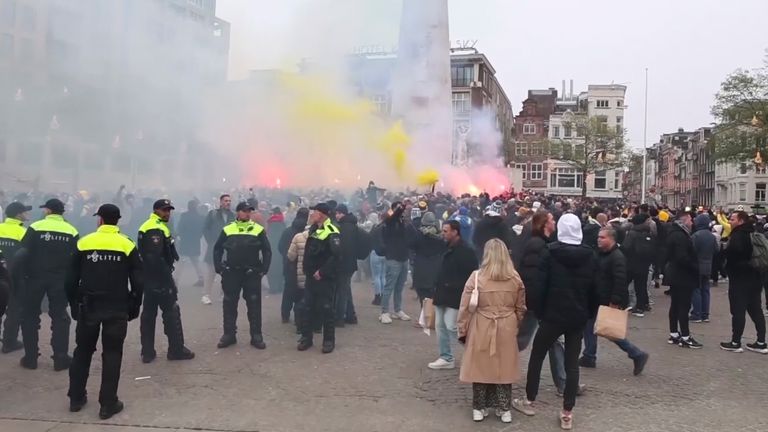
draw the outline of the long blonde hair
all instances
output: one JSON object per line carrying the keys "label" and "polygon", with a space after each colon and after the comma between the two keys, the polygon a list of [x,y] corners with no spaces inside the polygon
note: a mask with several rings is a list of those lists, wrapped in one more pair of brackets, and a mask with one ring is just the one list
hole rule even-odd
{"label": "long blonde hair", "polygon": [[498,281],[506,281],[512,279],[521,279],[509,255],[509,251],[505,243],[498,239],[494,238],[485,243],[484,249],[484,253],[481,266],[480,265],[479,274],[491,280]]}

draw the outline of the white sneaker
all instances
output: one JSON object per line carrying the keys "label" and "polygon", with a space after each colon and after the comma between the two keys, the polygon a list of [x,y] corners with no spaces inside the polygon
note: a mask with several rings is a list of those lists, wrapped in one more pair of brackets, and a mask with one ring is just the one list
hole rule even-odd
{"label": "white sneaker", "polygon": [[212,303],[212,301],[209,295],[204,295],[201,300],[202,304],[207,305],[211,305]]}
{"label": "white sneaker", "polygon": [[487,409],[481,410],[474,410],[473,408],[473,421],[478,422],[483,421],[488,415],[488,411]]}
{"label": "white sneaker", "polygon": [[512,415],[511,411],[505,411],[501,413],[500,418],[503,423],[511,423],[512,421]]}
{"label": "white sneaker", "polygon": [[405,313],[406,312],[401,311],[394,313],[394,317],[403,321],[410,321],[411,319],[412,318]]}
{"label": "white sneaker", "polygon": [[439,358],[433,362],[429,363],[428,366],[429,368],[434,370],[453,369],[455,368],[455,362],[453,361],[448,361],[442,358]]}
{"label": "white sneaker", "polygon": [[535,411],[533,407],[533,403],[529,401],[525,398],[519,399],[513,399],[512,403],[512,407],[522,413],[528,416],[532,416],[535,415]]}
{"label": "white sneaker", "polygon": [[389,313],[382,313],[379,318],[379,321],[383,324],[390,324],[392,323],[392,319]]}

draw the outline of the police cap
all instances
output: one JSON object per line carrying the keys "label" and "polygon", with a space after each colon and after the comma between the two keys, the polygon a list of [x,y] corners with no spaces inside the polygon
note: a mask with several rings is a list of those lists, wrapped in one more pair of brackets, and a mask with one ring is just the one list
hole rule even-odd
{"label": "police cap", "polygon": [[172,204],[170,200],[166,199],[161,199],[154,202],[153,206],[153,210],[166,209],[175,210],[175,208]]}
{"label": "police cap", "polygon": [[106,220],[116,220],[121,218],[120,209],[116,205],[112,204],[105,204],[100,206],[94,216],[99,216]]}
{"label": "police cap", "polygon": [[25,212],[32,210],[32,206],[27,206],[17,201],[13,201],[15,202],[10,203],[5,210],[6,217],[16,218],[15,217]]}
{"label": "police cap", "polygon": [[240,202],[236,207],[236,211],[238,212],[242,211],[246,211],[250,212],[255,210],[254,206],[253,206],[247,202]]}
{"label": "police cap", "polygon": [[65,210],[65,205],[61,200],[54,198],[47,200],[45,204],[41,205],[40,208],[44,208],[49,210],[55,214],[63,214]]}
{"label": "police cap", "polygon": [[321,202],[316,205],[312,207],[310,207],[310,210],[317,211],[327,216],[330,216],[331,210],[330,206],[326,203]]}

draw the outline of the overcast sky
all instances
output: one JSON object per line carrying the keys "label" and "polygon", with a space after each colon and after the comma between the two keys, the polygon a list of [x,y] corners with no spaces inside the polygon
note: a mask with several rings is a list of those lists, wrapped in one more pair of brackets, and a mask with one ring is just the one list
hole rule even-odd
{"label": "overcast sky", "polygon": [[[451,39],[478,39],[477,48],[487,56],[497,71],[497,75],[517,113],[528,89],[554,87],[560,89],[562,80],[575,79],[575,91],[584,90],[588,84],[619,83],[628,85],[626,121],[631,144],[639,148],[643,142],[643,111],[644,69],[649,68],[648,144],[655,142],[660,134],[683,127],[689,130],[711,123],[710,106],[720,83],[727,74],[738,68],[753,68],[761,65],[768,45],[768,0],[625,0],[449,0]],[[303,57],[313,57],[322,52],[350,51],[354,46],[373,44],[390,45],[396,43],[402,0],[218,0],[217,15],[232,24],[230,77],[241,78],[249,69],[292,67]]]}

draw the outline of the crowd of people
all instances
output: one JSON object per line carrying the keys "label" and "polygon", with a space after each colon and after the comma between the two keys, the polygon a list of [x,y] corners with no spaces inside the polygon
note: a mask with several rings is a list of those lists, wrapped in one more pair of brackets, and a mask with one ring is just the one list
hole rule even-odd
{"label": "crowd of people", "polygon": [[[0,316],[7,309],[2,336],[3,354],[23,349],[22,367],[37,369],[41,303],[45,295],[51,320],[54,370],[70,370],[70,410],[79,411],[86,403],[85,385],[100,329],[104,352],[100,417],[108,418],[124,409],[116,394],[128,321],[140,317],[142,362],[151,363],[156,357],[154,338],[158,308],[169,344],[167,360],[190,360],[196,355],[185,346],[175,269],[179,260],[195,271],[202,304],[211,305],[221,291],[223,332],[218,348],[236,345],[238,300],[242,295],[247,307],[251,345],[258,350],[267,348],[262,333],[262,282],[272,294],[282,293],[281,322],[290,324],[292,312],[301,352],[311,349],[315,333],[322,333],[322,353],[335,350],[335,328],[359,323],[351,288],[354,277],[372,281],[372,304],[380,307],[378,322],[410,321],[403,293],[409,278],[422,308],[433,307],[438,357],[426,366],[435,370],[453,369],[461,363],[460,381],[473,384],[473,420],[482,422],[493,408],[504,423],[512,421],[512,409],[534,416],[542,366],[548,354],[555,387],[564,400],[559,418],[563,429],[572,429],[575,398],[587,389],[579,381],[579,369],[597,366],[597,337],[593,330],[599,305],[624,310],[641,319],[653,309],[648,289],[669,287],[669,344],[697,350],[704,346],[691,335],[690,323],[710,322],[710,286],[727,277],[733,334],[719,348],[733,352],[751,351],[768,355],[762,306],[762,290],[768,291],[768,248],[763,221],[739,208],[729,214],[700,207],[677,209],[635,203],[607,202],[507,192],[498,196],[386,191],[373,183],[349,196],[327,189],[294,193],[278,190],[241,190],[221,195],[211,202],[189,196],[186,211],[176,218],[172,202],[163,196],[139,199],[121,187],[108,203],[84,192],[73,195],[16,194],[10,201],[1,195],[0,251],[4,260],[0,270]],[[634,375],[641,375],[651,355],[625,339],[612,340],[632,361]],[[520,379],[520,352],[531,346],[524,396],[512,398],[511,385]],[[747,313],[756,327],[756,341],[742,345]],[[70,315],[77,320],[74,357],[69,356]],[[31,224],[32,203],[43,202],[43,218]],[[460,363],[454,354],[456,343],[465,345]],[[221,290],[215,288],[216,278],[221,277]]]}

